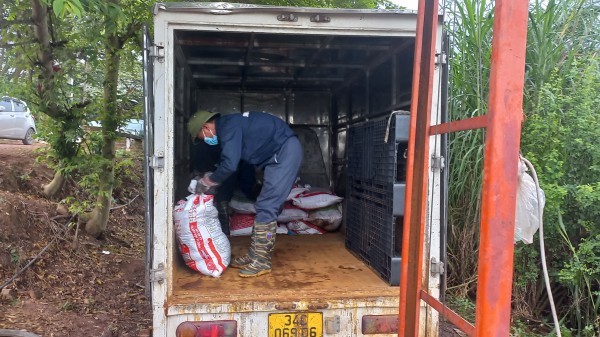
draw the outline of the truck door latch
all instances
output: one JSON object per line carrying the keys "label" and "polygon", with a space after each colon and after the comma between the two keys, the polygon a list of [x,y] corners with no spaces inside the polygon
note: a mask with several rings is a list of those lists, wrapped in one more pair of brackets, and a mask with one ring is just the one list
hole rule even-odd
{"label": "truck door latch", "polygon": [[150,271],[150,280],[151,282],[155,282],[162,283],[165,279],[165,272],[163,263],[159,263],[157,267],[158,268],[152,269]]}
{"label": "truck door latch", "polygon": [[165,53],[164,46],[161,44],[156,44],[149,47],[149,53],[150,57],[154,57],[155,58],[160,62],[164,61]]}
{"label": "truck door latch", "polygon": [[149,166],[154,169],[160,168],[164,168],[164,156],[162,152],[159,152],[158,155],[152,156],[149,159]]}
{"label": "truck door latch", "polygon": [[442,53],[436,53],[435,56],[435,64],[437,65],[442,64],[446,64],[447,62],[447,56],[445,52],[440,52]]}
{"label": "truck door latch", "polygon": [[311,22],[322,23],[329,23],[331,20],[332,19],[328,16],[320,14],[316,14],[312,16],[311,16],[310,20]]}
{"label": "truck door latch", "polygon": [[436,257],[432,257],[431,259],[430,266],[430,272],[432,276],[434,276],[441,275],[445,273],[445,267],[443,262],[439,261],[438,261]]}
{"label": "truck door latch", "polygon": [[292,13],[282,13],[277,16],[277,20],[282,21],[293,22],[297,22],[298,20],[298,16]]}
{"label": "truck door latch", "polygon": [[432,170],[436,170],[442,171],[445,167],[445,159],[443,156],[439,156],[433,155],[431,159],[431,164]]}

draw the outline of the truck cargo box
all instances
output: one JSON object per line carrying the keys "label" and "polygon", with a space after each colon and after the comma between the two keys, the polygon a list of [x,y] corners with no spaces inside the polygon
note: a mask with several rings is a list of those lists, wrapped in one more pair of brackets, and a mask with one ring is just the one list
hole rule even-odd
{"label": "truck cargo box", "polygon": [[[363,336],[372,317],[391,319],[398,316],[400,266],[408,133],[417,12],[398,10],[365,10],[276,7],[223,3],[158,3],[154,9],[154,35],[145,35],[146,149],[148,157],[147,196],[148,282],[152,297],[154,336],[175,336],[177,331],[216,331],[215,336]],[[241,279],[235,270],[229,269],[218,279],[195,273],[183,263],[174,238],[173,206],[188,194],[187,187],[197,157],[185,127],[189,117],[200,108],[224,114],[265,110],[290,124],[299,136],[304,150],[304,160],[299,174],[301,183],[329,190],[342,197],[343,223],[338,231],[321,235],[277,235],[272,273],[253,279]],[[438,170],[429,186],[428,223],[429,246],[424,259],[440,258],[440,181]],[[435,69],[433,108],[437,113],[443,106],[439,100],[444,59],[442,51],[442,23],[440,19],[436,53],[441,55]],[[233,254],[240,254],[247,248],[249,237],[230,237]],[[437,336],[437,314],[431,311],[427,321],[430,336]],[[428,281],[429,293],[436,294],[439,289],[439,276],[435,275]],[[432,146],[430,156],[439,156],[441,146]],[[285,318],[309,321],[286,325]],[[393,336],[393,331],[379,330],[379,336]],[[432,113],[434,123],[439,122],[440,114]],[[440,142],[439,137],[432,137],[432,143]]]}

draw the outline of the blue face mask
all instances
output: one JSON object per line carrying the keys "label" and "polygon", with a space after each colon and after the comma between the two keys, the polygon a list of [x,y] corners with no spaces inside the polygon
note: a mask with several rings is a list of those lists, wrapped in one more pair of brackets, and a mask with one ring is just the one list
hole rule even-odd
{"label": "blue face mask", "polygon": [[212,137],[207,137],[204,132],[204,130],[202,130],[204,138],[204,142],[209,145],[218,145],[218,140],[216,135],[210,130],[209,130],[212,135]]}

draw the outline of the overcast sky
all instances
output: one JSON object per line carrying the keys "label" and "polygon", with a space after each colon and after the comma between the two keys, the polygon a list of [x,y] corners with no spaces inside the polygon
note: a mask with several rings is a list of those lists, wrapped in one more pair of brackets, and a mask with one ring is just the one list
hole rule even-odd
{"label": "overcast sky", "polygon": [[397,4],[403,6],[407,7],[408,9],[412,9],[416,10],[418,5],[418,0],[392,0],[392,2]]}

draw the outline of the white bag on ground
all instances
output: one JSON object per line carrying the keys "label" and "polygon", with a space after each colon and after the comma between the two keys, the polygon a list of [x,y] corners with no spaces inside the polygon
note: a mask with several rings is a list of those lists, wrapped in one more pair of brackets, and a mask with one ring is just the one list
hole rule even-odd
{"label": "white bag on ground", "polygon": [[235,213],[244,214],[256,214],[255,204],[253,202],[244,200],[239,200],[234,198],[229,202],[229,206],[233,209]]}
{"label": "white bag on ground", "polygon": [[287,224],[287,226],[288,230],[295,234],[322,234],[326,233],[326,231],[306,221],[293,221]]}
{"label": "white bag on ground", "polygon": [[305,220],[309,221],[309,222],[330,232],[334,231],[338,229],[342,221],[342,213],[340,204],[320,209],[309,211],[308,216]]}
{"label": "white bag on ground", "polygon": [[515,242],[522,241],[527,244],[531,244],[535,233],[538,229],[540,224],[539,213],[538,213],[540,206],[543,210],[545,203],[545,196],[543,191],[540,187],[540,199],[538,203],[537,189],[534,180],[527,172],[527,167],[521,159],[519,162],[519,180],[517,189],[516,202],[515,238],[514,239]]}
{"label": "white bag on ground", "polygon": [[288,234],[289,231],[286,225],[287,224],[279,224],[278,222],[277,227],[276,234],[281,234],[285,235]]}
{"label": "white bag on ground", "polygon": [[289,201],[301,194],[309,190],[309,188],[300,186],[298,186],[292,188],[287,198],[286,197],[286,201]]}
{"label": "white bag on ground", "polygon": [[[230,236],[251,236],[253,228],[254,222],[254,215],[246,214],[232,214],[230,221]],[[288,227],[284,224],[278,224],[276,234],[288,234]]]}
{"label": "white bag on ground", "polygon": [[343,199],[343,198],[327,192],[310,192],[308,193],[304,193],[293,198],[292,199],[293,204],[298,207],[307,210],[312,210],[322,208],[340,203]]}
{"label": "white bag on ground", "polygon": [[230,244],[226,236],[222,231],[220,223],[218,219],[218,212],[214,204],[214,196],[201,194],[197,195],[193,194],[178,202],[174,209],[174,219],[176,236],[179,249],[187,265],[191,268],[203,274],[215,277],[219,277],[225,270],[230,263],[231,249]]}
{"label": "white bag on ground", "polygon": [[277,222],[283,223],[287,223],[292,221],[305,219],[308,215],[307,212],[295,206],[290,203],[284,203],[282,212],[278,215]]}

